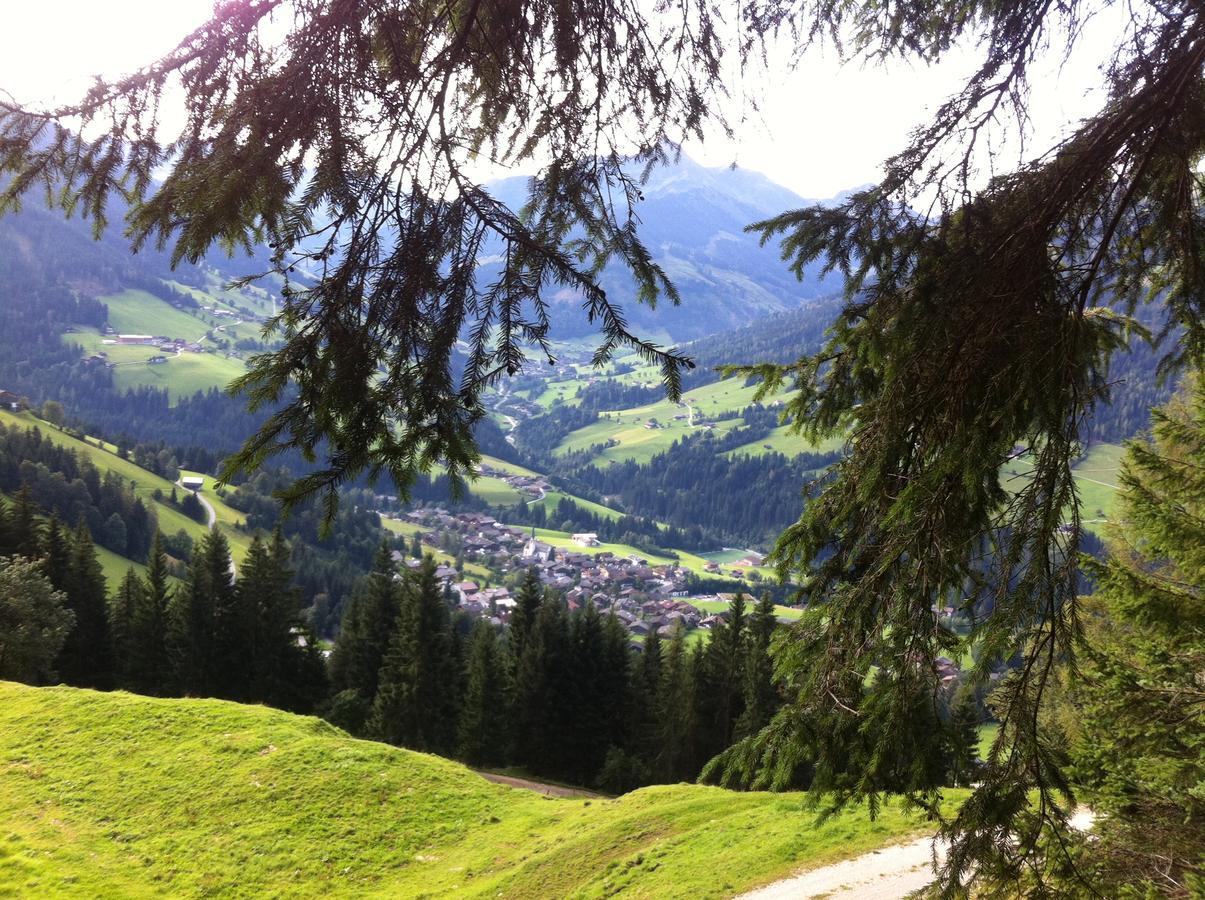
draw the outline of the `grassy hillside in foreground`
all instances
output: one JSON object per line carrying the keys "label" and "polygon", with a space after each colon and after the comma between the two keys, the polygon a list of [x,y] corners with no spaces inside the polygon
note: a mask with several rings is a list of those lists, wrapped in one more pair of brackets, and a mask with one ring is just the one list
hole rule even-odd
{"label": "grassy hillside in foreground", "polygon": [[457,763],[349,737],[320,720],[220,701],[170,700],[0,683],[0,896],[29,896],[272,895],[519,897],[721,897],[776,879],[799,868],[848,857],[920,832],[925,824],[890,807],[873,823],[861,809],[817,825],[798,794],[737,794],[715,788],[683,785],[645,789],[615,800],[553,799],[488,783]]}

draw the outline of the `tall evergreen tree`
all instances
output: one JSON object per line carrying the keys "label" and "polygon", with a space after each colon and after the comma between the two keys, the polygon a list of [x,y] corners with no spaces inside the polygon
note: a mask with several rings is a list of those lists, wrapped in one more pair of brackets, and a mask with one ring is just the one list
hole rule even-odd
{"label": "tall evergreen tree", "polygon": [[658,756],[655,762],[655,771],[659,780],[668,782],[693,778],[694,749],[692,743],[694,732],[694,689],[691,660],[686,648],[684,632],[678,631],[674,636],[664,654],[657,702],[658,734]]}
{"label": "tall evergreen tree", "polygon": [[748,621],[747,657],[744,670],[743,709],[737,723],[734,735],[735,739],[742,739],[758,732],[768,724],[779,704],[777,691],[773,682],[773,666],[770,654],[771,639],[777,626],[777,619],[773,602],[768,594],[763,594]]}
{"label": "tall evergreen tree", "polygon": [[695,750],[701,755],[700,764],[726,748],[731,744],[737,721],[742,713],[745,682],[745,667],[747,660],[746,637],[746,608],[744,595],[737,593],[730,606],[728,620],[717,623],[703,652],[695,696],[698,743]]}
{"label": "tall evergreen tree", "polygon": [[226,667],[231,661],[235,651],[227,642],[237,606],[236,592],[233,583],[229,545],[223,534],[216,529],[208,532],[196,548],[185,586],[175,593],[170,618],[170,640],[176,686],[180,692],[200,696],[224,696],[223,691],[231,682]]}
{"label": "tall evergreen tree", "polygon": [[464,696],[459,720],[457,754],[468,763],[477,766],[502,764],[509,755],[510,695],[507,686],[509,664],[504,658],[504,644],[498,640],[494,628],[480,618],[474,625],[468,646]]}
{"label": "tall evergreen tree", "polygon": [[42,544],[42,563],[44,571],[56,590],[64,590],[69,583],[72,563],[70,535],[64,528],[57,515],[52,514],[46,523]]}
{"label": "tall evergreen tree", "polygon": [[145,587],[133,567],[129,567],[118,588],[109,602],[108,619],[113,658],[114,682],[116,686],[129,689],[133,688],[133,678],[136,655],[135,646],[135,621],[139,608],[145,604]]}
{"label": "tall evergreen tree", "polygon": [[632,680],[632,693],[630,739],[634,753],[651,769],[660,752],[660,713],[659,702],[662,673],[662,650],[660,636],[656,630],[652,630],[645,639],[642,650],[635,665]]}
{"label": "tall evergreen tree", "polygon": [[572,716],[573,696],[571,688],[569,627],[564,605],[554,599],[546,599],[540,605],[534,622],[522,647],[522,656],[516,668],[515,705],[516,758],[522,766],[562,776],[569,767],[565,747],[565,733]]}
{"label": "tall evergreen tree", "polygon": [[68,607],[75,616],[75,624],[63,646],[57,666],[59,675],[66,684],[104,689],[111,687],[113,671],[112,651],[108,626],[106,581],[87,525],[82,520],[74,532],[71,550],[70,574],[65,586]]}
{"label": "tall evergreen tree", "polygon": [[172,691],[172,662],[169,650],[169,620],[172,603],[172,594],[167,567],[167,559],[161,535],[156,531],[150,550],[144,587],[132,617],[129,656],[128,676],[131,689],[140,693],[154,695],[166,695]]}
{"label": "tall evergreen tree", "polygon": [[524,655],[526,643],[536,620],[541,605],[544,599],[544,588],[535,567],[529,567],[524,573],[515,596],[516,605],[510,617],[508,633],[511,646],[512,663],[517,666]]}
{"label": "tall evergreen tree", "polygon": [[428,557],[419,571],[408,580],[393,636],[379,674],[379,682],[368,727],[370,733],[387,742],[427,751],[449,753],[454,749],[459,705],[456,689],[458,678],[453,651],[449,612],[442,600],[440,587],[435,575],[435,562]]}
{"label": "tall evergreen tree", "polygon": [[[613,739],[615,722],[611,718],[613,702],[617,699],[621,702],[626,685],[617,685],[609,679],[607,650],[604,642],[603,623],[593,603],[587,603],[585,607],[573,615],[570,622],[567,689],[559,711],[563,724],[560,736],[564,745],[561,755],[567,767],[560,774],[577,783],[590,783],[601,767]],[[605,691],[618,688],[619,698],[608,697]]]}
{"label": "tall evergreen tree", "polygon": [[28,558],[37,558],[41,552],[41,528],[38,521],[39,510],[33,496],[33,492],[28,483],[23,483],[15,495],[9,517],[9,528],[12,535],[15,552]]}
{"label": "tall evergreen tree", "polygon": [[1081,843],[1077,863],[1098,889],[1125,896],[1200,896],[1205,894],[1205,874],[1200,867],[1205,851],[1205,658],[1205,377],[1198,376],[1181,394],[1153,415],[1153,440],[1131,443],[1122,462],[1120,514],[1108,537],[1109,555],[1104,562],[1086,558],[1083,563],[1098,587],[1090,602],[1080,677],[1072,680],[1071,751],[1075,779],[1099,819],[1091,840]]}
{"label": "tall evergreen tree", "polygon": [[335,691],[351,691],[364,704],[371,704],[377,692],[379,672],[396,630],[401,603],[401,588],[388,544],[383,541],[378,548],[372,571],[357,583],[346,608],[338,639],[331,658],[331,678]]}

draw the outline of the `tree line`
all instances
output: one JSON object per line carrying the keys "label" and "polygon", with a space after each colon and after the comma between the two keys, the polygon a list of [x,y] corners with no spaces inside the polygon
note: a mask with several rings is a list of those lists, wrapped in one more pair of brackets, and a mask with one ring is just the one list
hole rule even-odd
{"label": "tree line", "polygon": [[325,694],[325,666],[301,617],[301,600],[288,565],[289,548],[278,530],[270,539],[254,537],[236,578],[229,545],[222,532],[212,531],[199,543],[182,582],[176,583],[169,573],[169,560],[158,534],[153,541],[143,577],[130,568],[115,591],[110,594],[87,524],[68,530],[54,514],[45,519],[25,491],[8,504],[0,504],[0,677],[37,684],[57,682],[96,689],[124,689],[155,696],[203,696],[269,704],[293,711],[311,711]]}
{"label": "tree line", "polygon": [[22,490],[29,495],[28,500],[67,521],[84,521],[98,543],[118,554],[139,561],[145,560],[158,526],[154,510],[146,505],[124,480],[111,471],[103,473],[87,458],[55,443],[38,428],[7,427],[0,423],[0,492],[12,494]]}
{"label": "tree line", "polygon": [[[740,595],[704,641],[689,643],[683,629],[665,641],[653,630],[636,653],[627,631],[613,615],[601,615],[592,603],[571,612],[561,597],[541,584],[534,570],[527,571],[516,592],[516,605],[505,627],[459,616],[447,591],[437,582],[429,556],[419,570],[398,575],[385,547],[372,573],[364,579],[349,603],[330,662],[332,697],[326,716],[356,734],[489,767],[517,766],[533,774],[620,793],[645,784],[697,779],[710,759],[762,730],[781,704],[782,688],[774,683],[770,650],[777,625],[774,606],[767,596],[749,607]],[[925,764],[945,783],[968,771],[974,752],[978,720],[946,711],[934,716],[935,734],[942,738]],[[803,767],[793,776],[797,786],[806,787],[811,774]]]}

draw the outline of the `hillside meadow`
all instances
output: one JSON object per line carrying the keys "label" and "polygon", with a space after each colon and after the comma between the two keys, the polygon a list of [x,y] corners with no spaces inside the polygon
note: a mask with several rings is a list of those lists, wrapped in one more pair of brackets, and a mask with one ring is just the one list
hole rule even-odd
{"label": "hillside meadow", "polygon": [[787,875],[924,833],[927,824],[891,805],[873,822],[858,808],[818,824],[801,794],[735,793],[712,787],[682,785],[647,788],[616,799],[553,799],[487,782],[469,769],[448,760],[354,739],[320,720],[221,701],[153,699],[124,694],[0,683],[0,896],[29,897],[257,896],[526,897],[725,897]]}
{"label": "hillside meadow", "polygon": [[[29,428],[38,427],[51,442],[73,450],[90,460],[102,474],[110,470],[126,481],[143,501],[153,508],[158,518],[160,530],[170,534],[182,529],[198,542],[206,532],[205,524],[189,518],[165,501],[157,501],[154,496],[156,489],[166,498],[170,497],[174,485],[168,480],[140,467],[131,460],[121,458],[114,447],[91,438],[81,440],[36,417],[31,412],[15,413],[0,409],[0,424],[10,427]],[[211,488],[212,479],[207,477],[203,494],[215,509],[218,525],[229,540],[236,561],[241,561],[250,545],[250,536],[236,527],[243,521],[243,515],[226,504]],[[129,562],[111,553],[112,560],[102,558],[111,587],[116,585],[112,578],[113,574],[123,575]]]}

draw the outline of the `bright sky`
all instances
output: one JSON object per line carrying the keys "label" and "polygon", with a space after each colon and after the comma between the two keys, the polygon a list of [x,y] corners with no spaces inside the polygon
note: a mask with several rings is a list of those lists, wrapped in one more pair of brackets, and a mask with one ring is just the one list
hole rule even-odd
{"label": "bright sky", "polygon": [[[808,197],[825,198],[847,188],[877,180],[881,160],[901,148],[910,131],[961,82],[973,56],[955,53],[938,67],[917,67],[896,63],[888,69],[838,64],[831,52],[811,55],[799,69],[767,77],[761,116],[740,126],[737,142],[709,141],[705,147],[687,146],[687,153],[707,165],[726,165],[732,162],[762,173]],[[4,0],[6,35],[0,61],[0,88],[21,102],[77,99],[95,74],[113,76],[141,66],[170,49],[180,37],[202,23],[211,7],[211,0]],[[1088,29],[1087,51],[1064,66],[1052,62],[1039,68],[1033,102],[1034,150],[1043,149],[1069,122],[1092,112],[1097,104],[1085,94],[1100,79],[1090,58],[1110,38],[1108,22],[1097,22]]]}

